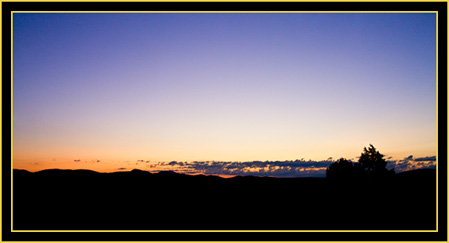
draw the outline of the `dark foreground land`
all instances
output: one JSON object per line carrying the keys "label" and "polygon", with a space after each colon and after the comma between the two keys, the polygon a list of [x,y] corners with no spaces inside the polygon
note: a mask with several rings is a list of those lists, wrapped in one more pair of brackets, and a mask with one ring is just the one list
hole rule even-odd
{"label": "dark foreground land", "polygon": [[400,173],[391,178],[376,181],[342,182],[329,181],[324,178],[281,178],[237,177],[226,179],[214,176],[192,176],[167,172],[155,174],[136,170],[130,172],[100,173],[84,170],[49,170],[33,173],[22,170],[13,170],[13,230],[20,230],[76,230],[102,230],[182,230],[186,229],[235,230],[339,230],[436,230],[436,170],[423,170]]}

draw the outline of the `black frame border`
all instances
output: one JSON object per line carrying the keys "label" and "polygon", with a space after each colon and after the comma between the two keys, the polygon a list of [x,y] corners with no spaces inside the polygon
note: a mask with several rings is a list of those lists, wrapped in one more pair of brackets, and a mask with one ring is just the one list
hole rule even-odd
{"label": "black frame border", "polygon": [[[389,241],[447,241],[447,123],[447,2],[162,2],[36,2],[2,2],[2,121],[2,237],[2,241],[90,241],[94,240],[109,241],[244,241]],[[11,206],[11,131],[11,78],[11,11],[206,11],[346,11],[438,11],[438,125],[438,183],[439,189],[438,210],[438,232],[288,232],[144,232],[11,232],[10,210]]]}

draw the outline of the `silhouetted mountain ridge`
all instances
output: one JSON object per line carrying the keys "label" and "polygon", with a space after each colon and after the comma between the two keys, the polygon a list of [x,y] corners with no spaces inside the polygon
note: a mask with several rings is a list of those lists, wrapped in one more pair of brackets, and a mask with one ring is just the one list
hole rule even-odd
{"label": "silhouetted mountain ridge", "polygon": [[190,175],[167,171],[155,173],[139,170],[104,173],[87,170],[65,170],[52,169],[32,173],[24,170],[13,170],[13,229],[220,229],[413,229],[435,229],[436,221],[436,175],[435,170],[422,170],[413,172],[399,173],[390,179],[383,181],[365,181],[361,183],[348,182],[336,183],[323,178],[285,178],[242,176],[223,178],[218,176]]}

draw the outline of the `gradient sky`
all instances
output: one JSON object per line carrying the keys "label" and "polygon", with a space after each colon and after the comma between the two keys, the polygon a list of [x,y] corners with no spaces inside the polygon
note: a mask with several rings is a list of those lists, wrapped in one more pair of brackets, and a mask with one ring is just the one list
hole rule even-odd
{"label": "gradient sky", "polygon": [[49,168],[85,168],[100,171],[110,171],[129,166],[137,160],[154,162],[215,160],[220,161],[287,160],[301,159],[322,160],[332,157],[356,158],[370,142],[385,155],[400,159],[412,155],[420,157],[436,155],[436,13],[365,13],[315,13],[138,13],[83,13],[49,14],[14,13],[13,21],[13,167],[34,171]]}

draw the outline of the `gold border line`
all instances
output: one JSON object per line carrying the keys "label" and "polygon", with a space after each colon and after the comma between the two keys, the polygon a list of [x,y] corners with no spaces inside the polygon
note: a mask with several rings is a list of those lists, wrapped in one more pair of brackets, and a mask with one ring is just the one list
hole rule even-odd
{"label": "gold border line", "polygon": [[[449,225],[447,224],[448,220],[449,213],[448,200],[449,196],[447,194],[446,196],[446,239],[449,239]],[[437,88],[436,86],[437,92],[437,123],[436,121],[437,127],[437,145],[438,143],[438,90],[438,78],[439,80],[438,71],[438,57],[436,63],[437,63],[436,67],[437,73]],[[437,148],[437,162],[436,166],[437,170],[437,211],[438,213],[438,204],[439,206],[438,198],[439,200],[438,193],[438,187],[438,167],[439,169],[438,162],[439,156],[438,145]],[[449,182],[447,178],[447,176],[449,172],[449,166],[448,168],[446,164],[446,182],[449,187]],[[446,47],[449,47],[447,40],[448,40],[448,34],[446,31]],[[446,71],[446,79],[445,81],[447,85],[448,70],[447,68]],[[448,13],[449,9],[449,7],[446,3],[446,13]],[[448,48],[446,51],[446,62],[448,59]],[[438,48],[438,30],[437,32],[437,50]],[[437,231],[438,229],[438,219],[439,215],[437,214]],[[449,20],[446,16],[446,22],[448,25]],[[446,104],[449,104],[448,100],[446,96]],[[446,154],[446,162],[449,157]],[[446,91],[447,93],[449,89],[447,86]],[[448,124],[446,122],[446,128],[448,128]],[[448,114],[446,114],[446,119],[448,118]],[[446,137],[448,134],[448,132],[446,132]],[[446,149],[449,148],[448,144]],[[437,52],[437,58],[438,56],[438,50]],[[438,18],[437,20],[437,25],[438,23]],[[447,191],[447,186],[446,188],[446,193]],[[446,29],[447,31],[447,27],[446,25]]]}
{"label": "gold border line", "polygon": [[436,230],[365,230],[306,230],[15,230],[11,232],[47,232],[45,233],[51,232],[53,233],[62,232],[108,232],[112,233],[119,232],[185,232],[204,232],[258,232],[300,232],[304,233],[304,232],[339,233],[351,233],[372,232],[381,233],[396,232],[407,233],[414,232],[421,232],[419,233],[427,232],[436,233]]}
{"label": "gold border line", "polygon": [[[283,0],[283,2],[336,2],[334,3],[346,2],[402,2],[447,2],[447,0],[428,0],[430,1],[422,0],[398,0],[394,1],[390,0],[343,0],[313,0],[309,1],[305,0]],[[132,0],[131,2],[188,2],[273,2],[273,0]],[[126,2],[123,0],[98,0],[94,1],[90,0],[60,0],[56,2]],[[57,1],[51,0],[3,0],[0,2],[55,2]]]}
{"label": "gold border line", "polygon": [[[366,241],[364,242],[377,243],[409,243],[413,241]],[[251,240],[253,241],[220,241],[220,243],[259,243],[263,241],[257,241]],[[288,241],[291,242],[312,243],[334,243],[337,241]],[[164,243],[169,243],[167,242],[174,243],[184,243],[187,241],[181,241],[177,240],[179,241],[138,241],[141,242]],[[86,242],[87,243],[110,242],[112,241],[69,241],[72,243],[82,243]],[[268,242],[275,243],[285,243],[285,241],[270,241]],[[14,243],[34,242],[32,241],[14,241]],[[447,241],[432,241],[432,243],[443,243],[443,242],[447,243]],[[216,241],[202,241],[205,242],[218,242]],[[190,241],[193,242],[200,242],[198,241]],[[361,241],[353,241],[356,242],[363,242]]]}
{"label": "gold border line", "polygon": [[[376,243],[401,243],[405,242],[409,243],[412,241],[367,241],[365,242]],[[253,241],[220,241],[220,243],[248,243],[250,242],[259,243],[263,241],[257,241],[251,240]],[[184,243],[187,241],[181,241],[177,240],[179,241],[138,241],[141,242],[164,243],[170,242],[173,243]],[[288,241],[291,242],[312,243],[337,242],[335,241]],[[72,243],[84,243],[84,242],[88,243],[109,242],[113,242],[111,241],[69,241]],[[270,241],[268,242],[277,243],[285,243],[285,241]],[[14,241],[14,243],[32,242],[34,241]],[[432,241],[432,243],[446,242],[447,243],[447,241]],[[217,242],[215,241],[201,241],[204,242]],[[193,242],[200,242],[198,241],[190,241]],[[362,242],[360,241],[354,241],[357,242]]]}
{"label": "gold border line", "polygon": [[[449,239],[449,226],[447,221],[449,217],[449,211],[448,200],[449,196],[447,194],[447,186],[446,189],[446,239]],[[448,40],[447,26],[446,24],[446,62],[447,62],[448,54],[448,50],[449,44],[447,40]],[[447,14],[449,10],[449,6],[446,1],[446,23],[447,25],[449,23],[449,19],[447,18]],[[449,185],[449,180],[448,182],[447,176],[449,173],[449,168],[446,164],[446,184]],[[438,136],[438,99],[437,101],[437,138]],[[448,104],[447,93],[449,89],[449,88],[446,87],[446,105]],[[448,71],[447,65],[446,69],[446,79],[445,81],[447,85],[447,83]],[[438,180],[437,182],[437,210],[438,208]],[[437,145],[437,173],[438,171],[438,147]],[[448,114],[446,114],[446,129],[448,128],[447,120],[448,118]],[[438,81],[437,83],[437,98],[438,96]],[[437,66],[437,80],[438,78],[438,64]],[[446,156],[446,163],[448,158],[449,158],[447,153]],[[446,130],[446,136],[449,134]],[[446,147],[446,154],[448,150]],[[438,44],[438,38],[437,40],[437,46]],[[437,32],[437,37],[438,35],[438,30]],[[437,52],[437,57],[438,55],[438,50]],[[437,64],[438,62],[438,57],[437,59]],[[447,106],[446,108],[446,113],[447,111]],[[437,174],[437,179],[438,177],[438,172]],[[446,138],[446,143],[447,141],[447,137]],[[437,143],[438,145],[438,141],[437,139]],[[449,145],[446,146],[449,147]],[[448,65],[447,63],[445,64]],[[438,219],[438,214],[437,217]]]}
{"label": "gold border line", "polygon": [[292,13],[324,13],[322,14],[329,13],[436,13],[439,11],[11,11],[11,13],[52,13],[56,14],[63,13],[127,13],[131,14],[140,13],[164,13],[162,14],[170,13],[174,14],[181,13],[199,13],[203,14],[216,13],[275,13],[279,14]]}
{"label": "gold border line", "polygon": [[[10,132],[11,138],[11,172],[10,170],[11,178],[11,204],[10,206],[11,210],[10,215],[11,213],[11,223],[10,228],[11,226],[11,233],[13,230],[13,14],[11,13],[11,41],[11,55],[11,92],[11,121],[11,125],[10,123],[11,128]],[[3,175],[3,171],[2,174],[0,175]],[[2,166],[0,166],[0,167],[4,167]]]}
{"label": "gold border line", "polygon": [[[3,95],[3,89],[2,87],[3,81],[1,77],[3,77],[3,68],[0,68],[0,122],[1,126],[0,131],[0,137],[3,138],[3,115],[2,117],[3,105],[2,101]],[[3,198],[2,194],[3,194],[1,189],[2,187],[2,183],[1,176],[0,181],[0,218],[3,219],[3,211],[2,213],[3,205]],[[2,164],[3,152],[2,139],[0,139],[0,175],[3,175]],[[3,43],[3,38],[2,31],[3,29],[1,24],[0,27],[0,43]],[[1,20],[3,16],[2,13],[2,4],[0,4],[0,18]],[[3,52],[3,44],[1,48],[0,46],[0,56],[2,56]],[[0,229],[3,229],[3,220],[0,220]],[[3,241],[3,236],[0,232],[0,241]],[[0,63],[3,64],[3,57]],[[11,126],[12,126],[12,115],[11,117]],[[11,220],[12,218],[12,212],[11,214]],[[12,164],[12,159],[11,161],[11,166]],[[12,84],[12,80],[11,78],[11,82]],[[11,92],[12,94],[12,90],[11,88]],[[11,131],[12,131],[12,127],[11,127]],[[12,108],[11,111],[12,113]]]}
{"label": "gold border line", "polygon": [[439,227],[438,222],[438,216],[439,218],[438,211],[438,161],[438,112],[438,78],[439,80],[438,73],[438,11],[436,14],[436,145],[437,143],[436,150],[436,231],[438,232]]}
{"label": "gold border line", "polygon": [[[336,232],[340,233],[349,232],[438,232],[438,11],[208,11],[201,12],[203,11],[11,11],[11,232]],[[436,230],[13,230],[13,159],[13,85],[13,13],[204,13],[283,13],[281,14],[288,13],[436,13],[436,81],[437,109],[436,113],[437,121],[437,160],[436,164],[437,178],[436,182],[437,194],[437,215]],[[27,0],[1,0],[1,2],[30,2]],[[90,2],[86,0],[68,0],[68,2]],[[43,0],[38,2],[52,2]],[[391,2],[386,0],[384,1],[377,1],[380,2]],[[417,0],[413,2],[422,2],[424,1]],[[437,2],[448,2],[445,0],[443,1],[434,1]],[[238,2],[240,0],[230,0]],[[297,1],[291,0],[291,2],[299,2]],[[141,2],[149,2],[143,0]],[[104,0],[98,0],[101,2]],[[1,216],[2,207],[0,213]],[[107,2],[111,1],[103,1]],[[409,2],[413,1],[405,1]],[[173,242],[177,241],[169,241]],[[239,241],[231,241],[235,242]],[[398,242],[402,241],[394,241]]]}
{"label": "gold border line", "polygon": [[[448,226],[449,211],[447,190],[447,186],[446,188],[446,239],[449,239],[449,224]],[[448,40],[447,26],[446,24],[446,61],[447,63],[448,57],[448,49],[447,49],[449,45],[447,40]],[[449,19],[447,18],[447,14],[449,10],[449,7],[446,1],[446,23],[447,24],[449,23]],[[449,171],[447,164],[446,164],[446,185],[449,185],[449,182],[447,178]],[[438,96],[438,57],[437,59],[437,98]],[[438,177],[438,141],[437,139],[437,179]],[[437,138],[438,136],[438,99],[437,101]],[[447,85],[448,70],[447,65],[446,67],[446,80],[444,81]],[[438,180],[437,182],[437,213],[438,211]],[[446,88],[446,105],[448,104],[447,93],[449,89],[449,88]],[[446,114],[446,129],[448,128],[447,120],[448,116],[448,114]],[[448,154],[446,154],[446,163],[448,158]],[[438,37],[437,39],[437,48],[438,46]],[[446,136],[449,134],[446,130]],[[437,58],[438,56],[438,49],[437,51]],[[438,30],[437,32],[437,38],[438,36]],[[448,151],[446,147],[446,153]],[[446,113],[447,111],[447,106],[446,108]],[[437,220],[438,218],[438,213],[437,215]],[[438,223],[437,225],[437,230],[438,228]],[[446,143],[447,141],[447,137],[446,138]]]}

